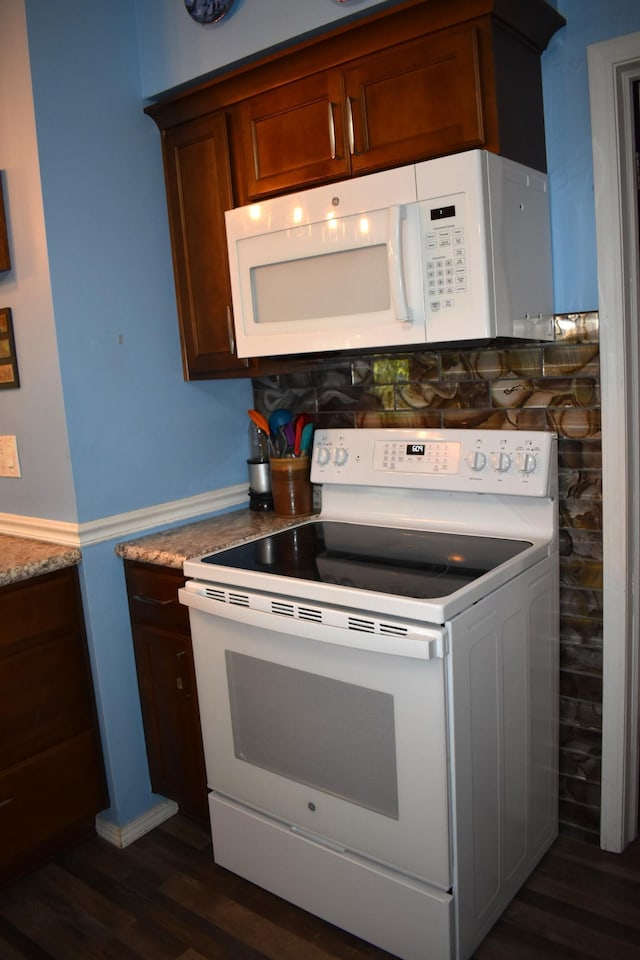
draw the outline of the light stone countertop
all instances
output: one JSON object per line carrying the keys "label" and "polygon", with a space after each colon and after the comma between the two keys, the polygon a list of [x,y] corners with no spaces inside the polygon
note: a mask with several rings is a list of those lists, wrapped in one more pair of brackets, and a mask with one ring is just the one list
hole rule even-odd
{"label": "light stone countertop", "polygon": [[154,564],[181,569],[185,560],[240,544],[285,528],[297,525],[311,517],[289,518],[275,515],[273,511],[259,512],[244,508],[226,514],[176,527],[121,543],[116,546],[116,554],[124,559]]}
{"label": "light stone countertop", "polygon": [[8,534],[0,534],[0,586],[6,585],[78,564],[81,559],[81,553],[79,548]]}

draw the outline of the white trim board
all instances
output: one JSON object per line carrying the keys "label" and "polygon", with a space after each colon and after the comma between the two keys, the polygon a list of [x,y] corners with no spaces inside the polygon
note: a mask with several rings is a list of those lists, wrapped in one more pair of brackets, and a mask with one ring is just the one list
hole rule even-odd
{"label": "white trim board", "polygon": [[638,790],[638,665],[640,598],[638,594],[640,519],[638,499],[640,447],[638,434],[640,365],[637,324],[638,308],[638,226],[634,173],[633,115],[631,97],[633,81],[640,79],[640,32],[594,45],[587,48],[592,132],[599,292],[602,437],[603,522],[603,714],[601,795],[601,847],[619,853],[637,834]]}
{"label": "white trim board", "polygon": [[79,548],[101,542],[124,539],[163,525],[192,520],[233,507],[246,506],[248,497],[246,484],[240,484],[211,491],[188,498],[152,506],[79,524],[18,515],[0,514],[0,533],[42,540]]}

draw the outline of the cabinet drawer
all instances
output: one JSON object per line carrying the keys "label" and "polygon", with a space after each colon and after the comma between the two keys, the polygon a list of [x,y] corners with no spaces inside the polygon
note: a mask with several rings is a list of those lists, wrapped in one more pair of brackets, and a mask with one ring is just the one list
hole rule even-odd
{"label": "cabinet drawer", "polygon": [[90,675],[84,647],[84,637],[77,627],[67,629],[64,635],[50,637],[38,644],[37,649],[28,644],[18,645],[0,659],[0,769],[6,768],[90,727],[93,723],[93,706]]}
{"label": "cabinet drawer", "polygon": [[104,782],[100,748],[94,731],[88,731],[0,774],[0,877],[8,875],[19,866],[18,861],[26,855],[32,856],[37,848],[52,844],[56,837],[71,831],[78,822],[93,817],[108,804]]}
{"label": "cabinet drawer", "polygon": [[39,642],[43,638],[65,635],[76,630],[81,609],[76,567],[71,567],[3,587],[0,597],[2,625],[0,633],[0,655],[17,643],[22,647]]}
{"label": "cabinet drawer", "polygon": [[189,622],[188,609],[179,603],[178,591],[185,581],[184,575],[178,569],[174,573],[171,569],[132,562],[126,562],[125,569],[131,617],[133,624],[145,624],[158,627],[164,630],[189,635]]}

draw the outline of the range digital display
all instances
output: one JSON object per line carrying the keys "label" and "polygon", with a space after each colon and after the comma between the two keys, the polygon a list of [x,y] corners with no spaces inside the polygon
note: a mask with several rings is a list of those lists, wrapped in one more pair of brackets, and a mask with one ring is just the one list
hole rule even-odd
{"label": "range digital display", "polygon": [[426,448],[424,443],[410,443],[406,445],[406,456],[425,456]]}

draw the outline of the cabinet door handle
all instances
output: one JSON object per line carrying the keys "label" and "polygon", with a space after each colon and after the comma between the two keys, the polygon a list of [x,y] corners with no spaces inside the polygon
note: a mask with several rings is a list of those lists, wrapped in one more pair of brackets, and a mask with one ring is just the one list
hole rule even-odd
{"label": "cabinet door handle", "polygon": [[132,598],[135,600],[153,606],[165,606],[170,605],[176,602],[176,598],[163,599],[147,595],[137,594]]}
{"label": "cabinet door handle", "polygon": [[329,131],[330,151],[331,159],[336,160],[336,137],[335,128],[334,109],[334,105],[330,100],[328,103],[328,117]]}
{"label": "cabinet door handle", "polygon": [[351,155],[355,155],[355,137],[354,130],[353,107],[352,97],[347,96],[346,101],[348,133],[349,150]]}
{"label": "cabinet door handle", "polygon": [[188,677],[185,673],[183,668],[187,651],[182,650],[176,654],[176,686],[178,691],[182,694],[185,699],[188,699],[192,696],[189,688]]}
{"label": "cabinet door handle", "polygon": [[0,801],[0,808],[7,806],[13,802],[13,798],[7,798],[7,799]]}
{"label": "cabinet door handle", "polygon": [[236,355],[236,346],[232,310],[231,305],[226,305],[226,316],[228,340],[230,353],[234,356]]}

